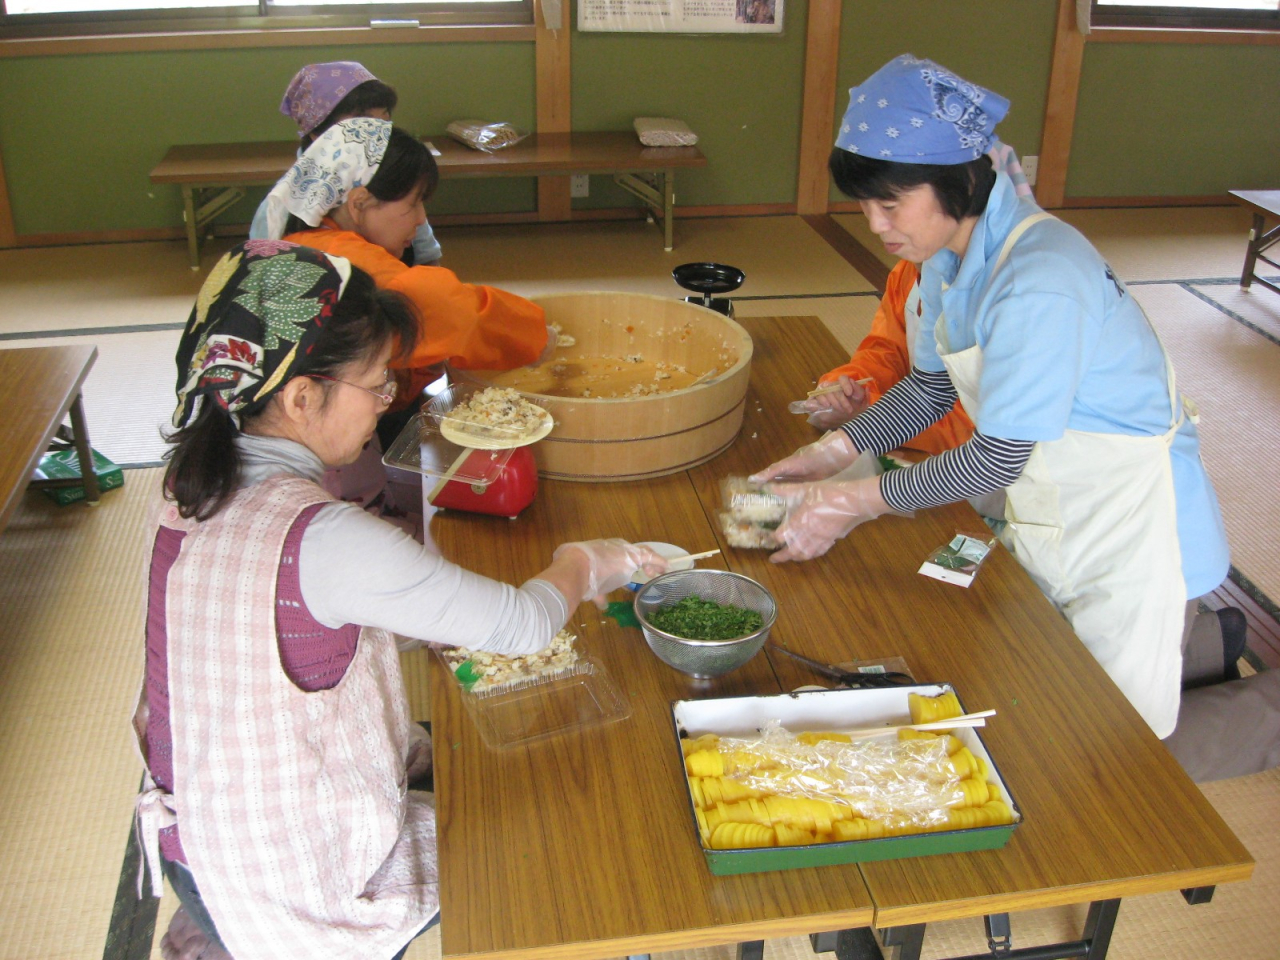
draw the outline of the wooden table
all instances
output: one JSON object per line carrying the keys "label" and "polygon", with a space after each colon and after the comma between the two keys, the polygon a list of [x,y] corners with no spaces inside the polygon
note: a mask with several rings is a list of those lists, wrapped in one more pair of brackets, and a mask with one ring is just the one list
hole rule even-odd
{"label": "wooden table", "polygon": [[713,526],[720,477],[750,472],[813,437],[804,420],[779,412],[845,354],[816,318],[744,319],[756,345],[742,438],[722,457],[690,471],[651,481],[592,485],[545,481],[536,502],[515,521],[448,513],[435,518],[432,533],[446,554],[484,573],[518,583],[543,567],[558,542],[604,536],[675,542],[695,551],[721,545],[725,566],[765,583],[780,603],[772,640],[826,662],[902,655],[918,680],[953,682],[969,709],[998,709],[983,735],[1025,817],[1004,850],[730,877],[711,877],[697,848],[669,717],[670,699],[779,691],[820,681],[786,658],[760,657],[719,681],[698,683],[662,665],[640,637],[582,607],[572,620],[631,700],[631,719],[573,736],[500,752],[486,750],[465,714],[450,677],[434,669],[431,680],[439,813],[443,951],[446,956],[604,958],[660,950],[840,930],[845,957],[867,948],[868,924],[901,947],[904,960],[918,956],[926,922],[959,917],[1000,914],[1056,904],[1101,902],[1073,955],[1104,956],[1119,897],[1160,890],[1203,888],[1249,877],[1253,860],[1015,561],[998,549],[969,590],[925,578],[915,572],[927,553],[980,520],[966,505],[923,512],[914,520],[887,518],[859,527],[824,558],[803,564],[770,565],[764,552],[730,550]]}
{"label": "wooden table", "polygon": [[[492,154],[473,150],[443,135],[430,139],[440,156],[436,158],[442,178],[592,174],[613,174],[616,183],[643,201],[653,216],[661,220],[666,251],[673,248],[674,186],[675,169],[706,166],[707,160],[696,147],[644,147],[631,130],[558,134],[533,134],[517,144]],[[296,160],[297,141],[173,145],[149,175],[152,183],[180,185],[184,202],[184,220],[192,269],[199,269],[199,237],[206,226],[244,195],[244,186],[274,185]]]}
{"label": "wooden table", "polygon": [[[63,419],[70,413],[71,431],[63,437],[75,447],[80,465],[93,464],[82,400],[82,386],[97,356],[97,347],[78,345],[0,350],[0,532],[6,527],[39,462],[60,432]],[[83,484],[86,503],[95,504],[100,499],[97,478],[92,468],[84,470],[80,481],[33,481],[43,485]]]}
{"label": "wooden table", "polygon": [[1263,252],[1280,240],[1280,223],[1267,232],[1264,225],[1268,219],[1280,219],[1280,190],[1246,191],[1233,190],[1228,192],[1238,203],[1252,211],[1253,217],[1240,284],[1246,290],[1254,280],[1274,292],[1280,293],[1280,287],[1256,274],[1256,262],[1260,260],[1279,270],[1280,264],[1266,256]]}

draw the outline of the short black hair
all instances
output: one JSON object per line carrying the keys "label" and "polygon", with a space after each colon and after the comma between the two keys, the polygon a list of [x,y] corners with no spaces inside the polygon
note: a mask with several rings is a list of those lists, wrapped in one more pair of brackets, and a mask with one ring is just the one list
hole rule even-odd
{"label": "short black hair", "polygon": [[402,128],[393,126],[389,134],[387,148],[377,170],[366,186],[369,191],[376,199],[384,202],[400,200],[417,190],[424,201],[433,194],[439,182],[438,167],[429,150],[423,142]]}
{"label": "short black hair", "polygon": [[305,135],[306,142],[312,142],[340,120],[345,118],[365,116],[372,110],[384,110],[389,114],[394,110],[398,102],[398,97],[394,88],[378,79],[371,79],[356,86],[343,99],[339,101],[325,118]]}
{"label": "short black hair", "polygon": [[[398,201],[418,190],[424,202],[434,193],[439,181],[438,165],[423,142],[402,128],[393,126],[388,137],[388,145],[378,168],[365,187],[375,199],[383,202]],[[316,229],[291,212],[286,221],[284,236]]]}
{"label": "short black hair", "polygon": [[831,152],[829,168],[835,183],[842,193],[854,200],[892,200],[907,191],[926,184],[931,186],[945,214],[957,221],[982,214],[985,210],[996,176],[990,159],[986,154],[964,164],[945,165],[904,163],[867,157],[837,147]]}

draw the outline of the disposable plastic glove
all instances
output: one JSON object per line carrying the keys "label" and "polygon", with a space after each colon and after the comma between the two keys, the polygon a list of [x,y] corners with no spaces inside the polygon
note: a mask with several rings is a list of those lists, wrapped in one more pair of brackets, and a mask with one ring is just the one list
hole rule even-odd
{"label": "disposable plastic glove", "polygon": [[557,348],[559,332],[548,323],[546,326],[547,341],[538,359],[532,365],[536,365],[544,363],[552,359]]}
{"label": "disposable plastic glove", "polygon": [[788,503],[788,515],[775,533],[787,546],[771,555],[771,562],[778,563],[795,560],[805,560],[824,555],[840,539],[861,523],[893,511],[881,495],[879,477],[870,477],[858,480],[821,482],[800,484],[772,483],[767,485],[766,490],[784,497]]}
{"label": "disposable plastic glove", "polygon": [[846,375],[841,375],[836,382],[841,389],[804,400],[804,407],[809,413],[806,421],[816,427],[826,430],[832,430],[863,412],[870,404],[870,396],[865,386],[852,380]]}
{"label": "disposable plastic glove", "polygon": [[763,483],[774,480],[795,481],[814,481],[826,479],[846,468],[858,457],[859,453],[843,430],[833,430],[814,443],[801,448],[788,457],[774,463],[748,478],[752,483]]}
{"label": "disposable plastic glove", "polygon": [[607,594],[629,583],[635,571],[642,570],[649,578],[667,571],[667,561],[647,547],[637,546],[619,538],[563,543],[553,552],[553,560],[557,559],[567,550],[577,550],[586,555],[590,566],[589,583],[584,596],[577,598],[579,602],[590,599],[603,610],[607,603]]}

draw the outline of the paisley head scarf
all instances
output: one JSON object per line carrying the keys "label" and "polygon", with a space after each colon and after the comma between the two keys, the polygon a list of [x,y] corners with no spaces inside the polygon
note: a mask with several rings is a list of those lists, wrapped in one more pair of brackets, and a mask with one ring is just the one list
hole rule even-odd
{"label": "paisley head scarf", "polygon": [[172,419],[174,427],[183,427],[196,411],[196,400],[201,396],[227,410],[238,429],[241,412],[259,409],[279,387],[288,381],[308,353],[345,288],[352,269],[348,260],[279,240],[250,240],[232,249],[215,266],[202,287],[182,335],[176,356],[178,404]]}
{"label": "paisley head scarf", "polygon": [[267,195],[267,237],[278,240],[284,236],[289,215],[293,214],[311,227],[318,226],[325,215],[342,204],[353,188],[367,185],[377,171],[386,152],[392,125],[390,121],[366,117],[340,121],[315,140]]}
{"label": "paisley head scarf", "polygon": [[860,85],[850,89],[850,102],[835,143],[836,147],[867,157],[904,163],[949,165],[966,163],[987,153],[995,142],[994,127],[1008,113],[1009,101],[997,94],[965,80],[932,61],[903,54],[888,63]]}
{"label": "paisley head scarf", "polygon": [[352,61],[339,61],[307,65],[299,70],[290,83],[280,104],[280,112],[296,121],[300,138],[309,133],[322,122],[347,95],[359,85],[377,78],[360,63]]}

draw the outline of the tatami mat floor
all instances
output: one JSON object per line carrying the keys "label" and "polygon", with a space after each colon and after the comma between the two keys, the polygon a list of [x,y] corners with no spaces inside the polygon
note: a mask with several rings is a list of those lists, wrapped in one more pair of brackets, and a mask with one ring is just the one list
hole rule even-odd
{"label": "tatami mat floor", "polygon": [[[142,616],[139,565],[147,529],[145,495],[159,471],[129,470],[124,489],[108,492],[99,508],[60,508],[31,491],[0,541],[0,725],[0,960],[120,958],[117,948],[104,948],[139,774],[126,722],[137,690]],[[1271,558],[1280,525],[1269,478],[1276,474],[1274,435],[1280,421],[1280,298],[1261,289],[1245,294],[1236,285],[1247,224],[1234,209],[1076,212],[1063,214],[1095,240],[1151,313],[1176,360],[1182,382],[1202,406],[1205,454],[1222,496],[1236,562],[1272,598],[1280,597],[1280,560]],[[871,286],[798,217],[680,220],[675,252],[663,253],[656,228],[639,223],[442,229],[448,264],[466,278],[498,284],[528,294],[605,288],[679,296],[669,274],[674,264],[703,258],[733,263],[749,276],[736,306],[740,316],[820,316],[850,350],[868,329],[876,304]],[[99,448],[123,463],[154,463],[162,448],[158,435],[172,408],[173,346],[202,276],[188,270],[182,244],[155,243],[0,252],[0,348],[84,338],[99,347],[99,359],[86,390],[90,424]],[[1280,772],[1205,786],[1204,790],[1259,861],[1253,880],[1221,888],[1211,904],[1190,908],[1175,894],[1125,900],[1110,955],[1117,960],[1179,960],[1186,958],[1274,959],[1280,939],[1280,916],[1273,906],[1280,891]],[[1077,936],[1082,912],[1062,908],[1015,916],[1015,946]],[[980,920],[930,925],[926,957],[952,956],[986,949]],[[812,957],[806,938],[769,942],[769,959]],[[662,953],[664,960],[731,960],[732,947]],[[439,957],[439,935],[425,937],[410,950],[410,960]],[[840,216],[841,225],[878,251],[860,216]],[[420,688],[422,659],[411,654],[405,664],[411,687]],[[157,919],[162,931],[174,904],[167,896]]]}

